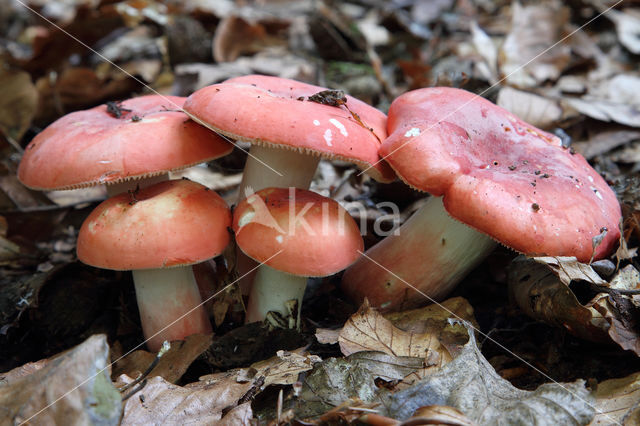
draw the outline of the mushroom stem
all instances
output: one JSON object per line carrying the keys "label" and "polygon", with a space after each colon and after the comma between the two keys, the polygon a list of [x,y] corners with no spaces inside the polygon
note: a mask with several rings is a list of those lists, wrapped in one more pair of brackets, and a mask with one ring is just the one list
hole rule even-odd
{"label": "mushroom stem", "polygon": [[277,311],[285,316],[289,315],[284,303],[295,298],[298,302],[298,310],[296,322],[299,328],[302,302],[307,282],[307,277],[294,275],[279,271],[266,265],[261,265],[256,275],[251,291],[247,308],[246,323],[261,321],[265,319],[266,315],[269,311]]}
{"label": "mushroom stem", "polygon": [[[417,211],[398,229],[396,234],[388,236],[370,249],[345,271],[342,281],[342,289],[355,300],[361,301],[366,297],[373,305],[389,310],[396,310],[414,307],[408,300],[417,298],[405,296],[410,292],[418,291],[433,299],[440,299],[450,292],[463,278],[489,254],[496,244],[490,237],[473,229],[450,217],[444,208],[442,197],[430,197],[424,205]],[[430,301],[425,297],[424,302]]]}
{"label": "mushroom stem", "polygon": [[304,189],[308,189],[317,167],[320,157],[292,150],[257,145],[253,145],[251,149],[244,168],[242,181],[238,190],[238,202],[250,195],[245,193],[248,187],[254,192],[269,187],[287,188],[292,187]]}
{"label": "mushroom stem", "polygon": [[158,351],[165,340],[180,340],[189,335],[198,333],[207,334],[212,332],[211,324],[201,302],[201,297],[190,265],[163,269],[148,269],[132,271],[143,332],[147,342],[147,347],[152,351]]}

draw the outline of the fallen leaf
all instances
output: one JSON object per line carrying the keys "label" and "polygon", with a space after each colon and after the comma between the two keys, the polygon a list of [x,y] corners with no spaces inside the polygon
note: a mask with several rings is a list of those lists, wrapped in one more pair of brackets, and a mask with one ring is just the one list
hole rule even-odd
{"label": "fallen leaf", "polygon": [[0,404],[4,421],[14,424],[30,423],[35,424],[92,424],[117,425],[122,411],[120,395],[110,381],[109,348],[105,335],[94,335],[81,344],[44,362],[36,363],[33,369],[23,365],[19,374],[12,372],[6,374],[0,386]]}
{"label": "fallen leaf", "polygon": [[477,328],[479,327],[474,316],[474,310],[467,300],[461,297],[454,297],[437,304],[432,304],[428,306],[407,311],[395,312],[384,314],[385,318],[392,322],[394,326],[404,331],[416,334],[429,333],[434,334],[442,344],[444,344],[450,352],[455,352],[458,346],[464,345],[468,339],[468,334],[464,326],[458,323],[453,324],[448,320],[451,318],[467,321]]}
{"label": "fallen leaf", "polygon": [[497,69],[498,61],[498,49],[496,45],[486,32],[480,28],[476,21],[473,21],[470,27],[473,45],[478,53],[486,63],[489,75],[485,76],[490,83],[496,83],[498,80],[498,73]]}
{"label": "fallen leaf", "polygon": [[608,287],[613,289],[620,290],[638,290],[640,286],[640,272],[631,264],[624,267],[617,272],[610,281]]}
{"label": "fallen leaf", "polygon": [[396,384],[424,366],[423,360],[419,358],[407,357],[397,357],[379,352],[357,352],[345,358],[329,358],[320,363],[315,365],[313,370],[304,380],[296,410],[296,415],[303,418],[315,416],[323,413],[346,402],[356,401],[369,402],[376,401],[381,388],[376,384],[377,379],[383,383]]}
{"label": "fallen leaf", "polygon": [[[227,372],[209,375],[202,377],[199,382],[187,384],[183,387],[171,384],[161,377],[157,376],[148,380],[143,388],[129,397],[124,404],[124,414],[120,425],[161,424],[214,424],[223,417],[223,411],[228,407],[234,407],[240,399],[253,386],[252,382],[237,383],[236,379],[238,371],[233,370]],[[121,376],[118,380],[126,383],[133,380],[127,376]]]}
{"label": "fallen leaf", "polygon": [[[551,325],[564,328],[573,334],[585,339],[601,342],[609,340],[607,333],[608,323],[593,306],[583,306],[569,288],[568,285],[572,278],[564,269],[559,268],[557,264],[573,266],[573,261],[565,262],[556,261],[559,264],[540,262],[540,258],[533,259],[522,256],[518,256],[510,265],[508,275],[509,295],[528,316]],[[568,267],[569,271],[578,271],[577,275],[582,276],[580,268]],[[545,258],[548,262],[553,262],[557,258]],[[562,273],[564,279],[558,277],[557,273]],[[606,283],[603,279],[598,280],[602,283]]]}
{"label": "fallen leaf", "polygon": [[252,424],[253,414],[250,402],[246,402],[235,407],[231,410],[220,420],[215,424],[218,426],[227,426],[248,425]]}
{"label": "fallen leaf", "polygon": [[593,394],[595,401],[596,414],[589,426],[610,425],[614,423],[624,425],[640,424],[640,405],[637,404],[640,399],[640,373],[635,373],[623,378],[611,379],[598,383]]}
{"label": "fallen leaf", "polygon": [[337,344],[339,340],[339,336],[341,331],[340,329],[332,330],[334,329],[329,329],[317,328],[315,334],[316,339],[319,343],[324,344]]}
{"label": "fallen leaf", "polygon": [[38,93],[36,87],[32,82],[29,74],[23,71],[15,71],[5,70],[0,73],[0,90],[3,94],[0,100],[0,132],[16,142],[19,142],[34,118],[38,102]]}
{"label": "fallen leaf", "polygon": [[288,351],[278,350],[276,356],[253,364],[250,368],[241,370],[241,374],[246,376],[257,377],[261,376],[264,377],[263,387],[273,384],[288,385],[295,384],[300,373],[311,370],[315,364],[323,361],[319,356],[306,354],[303,348],[294,351]]}
{"label": "fallen leaf", "polygon": [[511,85],[524,88],[537,86],[545,81],[555,81],[569,64],[571,54],[569,45],[564,42],[556,44],[564,35],[569,16],[569,9],[563,6],[558,1],[550,1],[543,5],[535,4],[523,6],[518,2],[513,2],[511,29],[499,50],[499,67],[501,74],[506,76],[506,81]]}
{"label": "fallen leaf", "polygon": [[586,281],[586,282],[597,285],[605,285],[608,283],[603,279],[587,264],[579,262],[575,257],[535,257],[531,259],[536,262],[547,266],[556,272],[559,278],[565,285],[569,285],[574,280]]}
{"label": "fallen leaf", "polygon": [[569,384],[551,383],[543,384],[533,392],[518,389],[499,376],[477,348],[473,330],[467,325],[470,338],[460,354],[447,365],[407,389],[391,394],[381,395],[383,414],[399,420],[406,420],[420,407],[432,405],[447,405],[458,409],[470,420],[478,424],[522,424],[585,425],[592,419],[594,414],[593,399],[582,380]]}
{"label": "fallen leaf", "polygon": [[266,46],[273,45],[278,45],[282,46],[286,44],[286,31],[289,25],[286,21],[271,20],[262,22],[258,21],[252,22],[237,16],[230,16],[223,19],[217,26],[213,39],[213,55],[216,62],[232,62],[242,55],[251,55],[263,50]]}
{"label": "fallen leaf", "polygon": [[613,21],[616,27],[617,34],[621,44],[627,48],[631,52],[635,54],[640,54],[640,9],[627,8],[621,11],[613,9],[604,14],[605,16]]}
{"label": "fallen leaf", "polygon": [[518,90],[508,87],[503,87],[498,94],[497,104],[527,122],[543,129],[549,129],[561,120],[563,112],[557,102],[535,94]]}
{"label": "fallen leaf", "polygon": [[[437,304],[432,304],[424,307],[406,311],[385,313],[384,317],[396,327],[403,331],[415,334],[430,333],[436,335],[439,341],[443,343],[449,350],[454,349],[458,345],[463,345],[469,339],[465,328],[458,324],[452,324],[447,320],[452,317],[465,320],[477,326],[472,307],[467,300],[461,297],[454,297]],[[318,328],[315,335],[319,343],[326,344],[333,344],[338,343],[341,329],[333,330]]]}
{"label": "fallen leaf", "polygon": [[572,145],[576,151],[583,155],[588,160],[593,158],[598,155],[604,154],[618,147],[634,140],[640,140],[640,131],[630,130],[624,128],[619,130],[605,131],[597,134],[586,141],[579,141],[572,143]]}
{"label": "fallen leaf", "polygon": [[603,294],[596,297],[593,306],[602,316],[608,323],[607,332],[611,339],[623,349],[632,351],[638,356],[640,356],[640,335],[637,333],[640,328],[637,320],[640,316],[640,308],[637,307],[630,296],[622,295],[617,293],[613,293],[608,295]]}
{"label": "fallen leaf", "polygon": [[[186,371],[193,361],[199,357],[212,343],[213,339],[212,335],[195,334],[189,336],[183,341],[177,341],[171,342],[171,348],[162,356],[154,369],[148,374],[148,378],[159,376],[171,383],[176,383]],[[114,365],[112,377],[116,378],[124,374],[130,377],[136,377],[146,371],[156,357],[156,354],[143,350],[137,350],[118,360]]]}
{"label": "fallen leaf", "polygon": [[345,324],[339,335],[339,344],[342,353],[346,356],[363,351],[378,351],[395,356],[403,356],[421,358],[425,360],[426,369],[419,374],[425,374],[429,369],[441,367],[451,360],[451,354],[440,342],[434,332],[419,333],[407,332],[396,327],[380,313],[373,309],[366,300],[361,307]]}

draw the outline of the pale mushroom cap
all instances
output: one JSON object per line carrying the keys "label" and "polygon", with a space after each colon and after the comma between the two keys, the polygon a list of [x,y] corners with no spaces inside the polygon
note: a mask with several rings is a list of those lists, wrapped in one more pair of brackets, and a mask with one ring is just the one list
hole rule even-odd
{"label": "pale mushroom cap", "polygon": [[366,170],[374,179],[387,182],[395,179],[395,174],[380,158],[378,153],[380,142],[386,138],[386,117],[384,113],[351,96],[347,96],[346,106],[362,120],[363,126],[342,106],[332,106],[307,100],[309,96],[328,89],[292,80],[258,75],[251,75],[231,79],[223,83],[206,87],[195,92],[185,101],[185,110],[230,138],[257,144],[295,150],[313,155],[351,162]]}
{"label": "pale mushroom cap", "polygon": [[607,233],[595,253],[596,260],[608,254],[619,239],[620,206],[613,191],[583,157],[563,147],[559,139],[524,122],[505,110],[478,96],[464,90],[449,88],[427,88],[406,93],[393,102],[389,112],[388,129],[390,136],[383,143],[380,151],[402,180],[414,188],[444,197],[444,206],[451,216],[520,252],[531,255],[575,256],[582,261],[588,261],[593,254],[592,241],[606,227]]}
{"label": "pale mushroom cap", "polygon": [[267,188],[257,192],[238,204],[234,211],[234,228],[237,243],[244,253],[258,262],[265,262],[269,266],[280,271],[303,276],[326,276],[339,272],[354,262],[363,248],[363,240],[354,219],[335,201],[310,191],[294,188]]}
{"label": "pale mushroom cap", "polygon": [[132,111],[123,110],[120,119],[108,113],[106,105],[65,115],[40,132],[27,146],[18,170],[18,176],[21,182],[30,188],[44,190],[69,189],[107,183],[115,183],[127,180],[148,177],[187,167],[227,155],[234,147],[211,131],[188,119],[187,115],[180,111],[185,99],[181,97],[152,95],[130,99],[122,102],[119,107]]}
{"label": "pale mushroom cap", "polygon": [[159,183],[140,190],[134,194],[122,193],[103,202],[87,217],[80,230],[77,243],[78,258],[83,262],[96,267],[117,270],[150,269],[194,264],[214,257],[220,254],[228,244],[230,239],[228,228],[231,224],[231,214],[227,205],[219,195],[200,184],[186,180],[173,180]]}

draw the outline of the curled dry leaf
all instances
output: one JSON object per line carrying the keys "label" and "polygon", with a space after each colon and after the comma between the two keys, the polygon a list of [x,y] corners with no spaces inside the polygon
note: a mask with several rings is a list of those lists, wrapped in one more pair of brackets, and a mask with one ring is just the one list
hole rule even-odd
{"label": "curled dry leaf", "polygon": [[[207,349],[212,343],[212,335],[195,334],[187,337],[184,341],[177,341],[171,342],[171,347],[168,352],[164,354],[154,369],[149,373],[148,378],[160,376],[171,383],[176,383],[195,359]],[[156,354],[143,350],[137,350],[116,362],[114,366],[113,377],[118,377],[124,374],[135,378],[147,369],[155,359]]]}
{"label": "curled dry leaf", "polygon": [[81,344],[46,361],[32,364],[32,369],[27,365],[7,373],[0,385],[0,406],[2,410],[3,423],[20,424],[92,424],[117,425],[122,411],[120,394],[112,384],[109,375],[109,349],[105,335],[94,335]]}
{"label": "curled dry leaf", "polygon": [[606,380],[598,384],[593,394],[595,398],[596,414],[590,425],[593,426],[609,425],[613,423],[625,425],[640,424],[640,373],[635,373],[623,378]]}
{"label": "curled dry leaf", "polygon": [[[637,289],[636,274],[630,270],[619,271],[616,275],[615,287],[600,278],[597,280],[591,275],[596,273],[587,264],[577,264],[572,260],[565,261],[554,258],[538,258],[530,259],[520,256],[513,261],[509,269],[509,295],[527,315],[551,325],[563,327],[576,336],[589,340],[599,342],[613,341],[626,350],[630,350],[640,356],[640,327],[636,319],[640,314],[638,296],[621,294],[620,291],[628,288]],[[578,280],[593,284],[592,290],[601,290],[585,305],[581,304],[568,286],[572,280]]]}
{"label": "curled dry leaf", "polygon": [[407,389],[391,394],[382,395],[383,414],[401,420],[407,419],[420,407],[431,405],[446,405],[458,409],[472,422],[483,425],[526,424],[573,425],[585,425],[592,419],[594,414],[592,398],[583,381],[567,384],[550,383],[542,385],[534,391],[526,391],[518,389],[499,376],[478,349],[472,329],[467,326],[470,338],[459,355],[443,368]]}
{"label": "curled dry leaf", "polygon": [[[528,316],[551,325],[562,327],[579,337],[600,342],[608,340],[606,331],[608,327],[607,323],[599,312],[592,306],[583,306],[571,291],[568,286],[572,276],[584,276],[576,265],[577,261],[573,262],[566,262],[549,258],[544,258],[550,262],[541,261],[519,256],[514,260],[509,268],[508,279],[510,297]],[[605,281],[598,277],[600,283]],[[558,271],[563,277],[557,276]],[[550,265],[556,269],[551,269]]]}
{"label": "curled dry leaf", "polygon": [[438,339],[437,335],[431,332],[421,333],[406,332],[396,327],[381,314],[373,309],[366,300],[361,307],[345,324],[339,335],[339,343],[342,353],[347,356],[359,351],[378,351],[395,356],[405,356],[425,359],[426,367],[420,374],[425,374],[429,369],[441,367],[451,360],[451,355]]}
{"label": "curled dry leaf", "polygon": [[547,266],[551,269],[555,271],[558,277],[565,285],[569,285],[573,280],[584,281],[597,285],[605,285],[608,283],[603,279],[592,269],[590,265],[584,263],[578,262],[575,257],[536,257],[531,259],[536,262]]}

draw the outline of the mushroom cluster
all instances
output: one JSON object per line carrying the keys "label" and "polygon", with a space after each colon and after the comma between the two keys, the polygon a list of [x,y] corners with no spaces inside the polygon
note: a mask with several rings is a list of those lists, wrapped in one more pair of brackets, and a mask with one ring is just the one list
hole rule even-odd
{"label": "mushroom cluster", "polygon": [[[620,207],[612,190],[584,158],[563,146],[557,137],[534,127],[479,96],[459,89],[432,88],[409,91],[393,101],[388,115],[340,91],[275,77],[248,75],[203,88],[184,98],[168,96],[145,96],[68,114],[47,127],[28,144],[17,174],[24,185],[41,190],[69,189],[106,183],[110,197],[91,213],[78,233],[78,259],[95,267],[133,271],[142,327],[150,349],[157,350],[164,340],[181,339],[190,334],[212,332],[190,265],[218,256],[230,242],[230,232],[235,232],[235,243],[246,261],[239,260],[240,276],[250,270],[249,259],[261,262],[253,286],[246,286],[249,294],[246,318],[248,322],[289,315],[289,326],[300,326],[300,308],[308,277],[323,277],[346,269],[341,281],[344,292],[358,302],[367,297],[372,304],[388,309],[402,309],[444,296],[499,243],[528,255],[575,256],[582,262],[605,257],[612,251],[619,237]],[[363,253],[363,239],[352,217],[335,201],[308,190],[320,158],[352,162],[378,182],[390,182],[397,177],[413,188],[432,194],[426,203],[398,231]],[[221,157],[234,148],[228,139],[252,143],[233,216],[223,199],[208,188],[187,180],[167,181],[169,172]]]}

